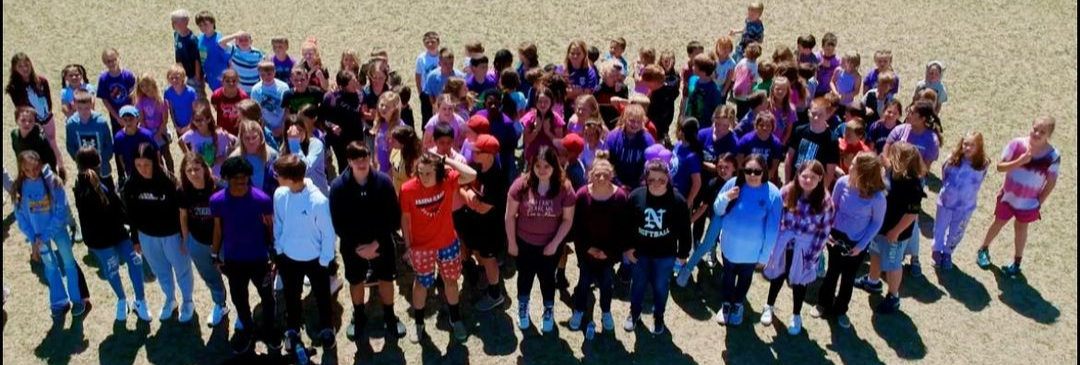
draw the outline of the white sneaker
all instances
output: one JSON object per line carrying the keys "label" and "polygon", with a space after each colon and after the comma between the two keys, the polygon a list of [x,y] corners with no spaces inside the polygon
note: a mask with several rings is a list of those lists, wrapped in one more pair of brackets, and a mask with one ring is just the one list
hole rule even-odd
{"label": "white sneaker", "polygon": [[152,318],[149,312],[148,307],[145,301],[136,300],[133,304],[134,310],[139,320],[143,321],[148,322],[152,320]]}
{"label": "white sneaker", "polygon": [[195,306],[193,302],[184,302],[180,308],[180,314],[178,320],[179,323],[187,323],[191,321],[194,315],[195,310]]}
{"label": "white sneaker", "polygon": [[574,331],[580,330],[581,324],[583,319],[584,313],[579,311],[574,311],[571,318],[568,323],[569,328]]}
{"label": "white sneaker", "polygon": [[793,315],[791,319],[790,323],[788,327],[788,331],[789,335],[796,336],[802,332],[802,319],[800,315]]}
{"label": "white sneaker", "polygon": [[824,310],[821,306],[816,305],[812,307],[811,307],[810,311],[809,315],[813,318],[821,318],[824,314]]}
{"label": "white sneaker", "polygon": [[628,316],[625,321],[623,327],[624,331],[628,332],[632,332],[635,331],[638,319],[633,317],[634,316]]}
{"label": "white sneaker", "polygon": [[177,305],[175,301],[167,301],[162,307],[159,313],[159,321],[165,322],[173,318],[173,312],[177,310]]}
{"label": "white sneaker", "polygon": [[330,278],[330,291],[332,295],[335,295],[343,288],[344,284],[343,280],[338,276],[334,276]]}
{"label": "white sneaker", "polygon": [[310,287],[311,285],[310,279],[309,278],[305,276],[304,279],[304,286],[306,287]]}
{"label": "white sneaker", "polygon": [[116,322],[126,322],[129,309],[128,302],[125,300],[118,300],[117,302]]}
{"label": "white sneaker", "polygon": [[728,321],[728,317],[730,309],[727,305],[723,305],[719,311],[718,311],[714,317],[714,321],[720,325],[726,325]]}
{"label": "white sneaker", "polygon": [[207,322],[207,326],[212,327],[216,327],[222,321],[224,316],[230,312],[230,308],[228,306],[224,306],[215,304],[212,311],[211,315]]}
{"label": "white sneaker", "polygon": [[772,306],[766,305],[763,309],[760,319],[760,324],[764,326],[771,326],[774,318],[774,307]]}

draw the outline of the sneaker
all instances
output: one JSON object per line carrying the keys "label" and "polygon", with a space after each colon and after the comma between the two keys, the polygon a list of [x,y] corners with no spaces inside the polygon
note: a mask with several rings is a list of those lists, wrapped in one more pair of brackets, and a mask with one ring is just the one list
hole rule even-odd
{"label": "sneaker", "polygon": [[127,301],[122,299],[117,301],[116,310],[116,322],[126,322],[129,309]]}
{"label": "sneaker", "polygon": [[944,252],[937,251],[933,251],[932,254],[933,267],[938,268],[942,268],[942,267],[944,263]]}
{"label": "sneaker", "polygon": [[728,317],[730,312],[730,308],[728,304],[723,304],[719,311],[718,311],[714,317],[714,321],[718,324],[723,325],[727,325],[729,319]]}
{"label": "sneaker", "polygon": [[452,323],[452,333],[454,338],[459,342],[464,342],[468,339],[469,335],[468,331],[465,325],[461,320],[456,322]]}
{"label": "sneaker", "polygon": [[591,322],[586,325],[585,331],[585,339],[588,341],[594,340],[596,331],[594,323]]}
{"label": "sneaker", "polygon": [[220,324],[226,314],[227,315],[230,311],[229,306],[219,305],[215,304],[212,311],[211,315],[207,322],[207,326],[211,327],[215,327]]}
{"label": "sneaker", "polygon": [[245,329],[245,328],[242,322],[239,318],[236,318],[234,321],[234,330],[237,331],[241,331]]}
{"label": "sneaker", "polygon": [[71,233],[72,241],[76,243],[83,243],[84,240],[82,232],[78,225],[73,225],[70,227]]}
{"label": "sneaker", "polygon": [[898,296],[894,296],[890,294],[886,296],[884,300],[878,305],[877,310],[879,313],[886,314],[890,314],[894,313],[898,311],[900,307],[900,299]]}
{"label": "sneaker", "polygon": [[677,260],[673,268],[673,276],[678,277],[678,276],[683,269],[684,265],[678,261]]}
{"label": "sneaker", "polygon": [[173,315],[177,308],[177,304],[173,301],[167,301],[162,307],[159,313],[159,321],[163,322],[172,319]]}
{"label": "sneaker", "polygon": [[181,305],[180,314],[178,319],[179,323],[189,323],[194,315],[195,310],[195,306],[193,302],[186,302]]}
{"label": "sneaker", "polygon": [[880,280],[876,282],[872,282],[868,276],[864,276],[855,280],[854,285],[855,288],[858,288],[872,294],[881,294],[883,291],[883,284]]}
{"label": "sneaker", "polygon": [[615,325],[612,314],[610,313],[602,313],[602,326],[605,332],[614,331]]}
{"label": "sneaker", "polygon": [[923,272],[921,264],[919,261],[914,261],[909,265],[910,274],[914,277],[918,278],[923,276]]}
{"label": "sneaker", "polygon": [[489,295],[484,295],[479,299],[475,305],[476,310],[482,312],[487,312],[492,310],[502,305],[505,301],[504,295],[500,294],[497,298],[493,298]]}
{"label": "sneaker", "polygon": [[774,307],[772,306],[766,305],[763,309],[760,319],[760,324],[764,326],[771,326],[773,321],[774,313]]}
{"label": "sneaker", "polygon": [[571,330],[576,331],[580,330],[584,314],[584,312],[574,310],[572,314],[571,318],[568,323],[568,326]]}
{"label": "sneaker", "polygon": [[233,353],[237,355],[247,353],[251,349],[253,341],[253,337],[250,331],[237,331],[230,342],[230,346],[232,349]]}
{"label": "sneaker", "polygon": [[666,330],[665,320],[661,317],[654,317],[654,326],[651,334],[658,336],[664,334]]}
{"label": "sneaker", "polygon": [[137,300],[133,302],[134,311],[137,316],[141,321],[148,322],[152,320],[152,318],[149,312],[148,306],[144,300]]}
{"label": "sneaker", "polygon": [[944,254],[943,258],[942,267],[943,270],[951,270],[955,268],[955,264],[954,262],[951,254]]}
{"label": "sneaker", "polygon": [[823,279],[827,274],[827,269],[825,256],[820,254],[817,266],[817,276],[819,279]]}
{"label": "sneaker", "polygon": [[636,318],[631,315],[632,316],[628,316],[624,322],[623,329],[627,332],[631,332],[635,331],[637,322],[638,322],[638,318]]}
{"label": "sneaker", "polygon": [[549,333],[553,331],[555,322],[554,318],[554,314],[552,309],[549,308],[544,310],[542,317],[542,333]]}
{"label": "sneaker", "polygon": [[711,253],[706,253],[703,259],[703,262],[707,268],[712,269],[716,267],[717,261],[715,257],[715,254],[710,252]]}
{"label": "sneaker", "polygon": [[1022,274],[1021,268],[1014,263],[1001,267],[1002,273],[1007,277],[1016,277]]}
{"label": "sneaker", "polygon": [[416,324],[414,327],[414,332],[409,333],[409,342],[413,344],[419,344],[419,343],[424,335],[425,327],[423,324]]}
{"label": "sneaker", "polygon": [[819,305],[814,305],[816,306],[812,306],[809,313],[812,318],[823,318],[826,312],[825,308]]}
{"label": "sneaker", "polygon": [[528,330],[531,326],[529,315],[529,309],[527,303],[520,303],[519,306],[519,329],[523,331]]}
{"label": "sneaker", "polygon": [[323,348],[328,349],[334,349],[336,346],[336,338],[335,334],[333,330],[328,328],[321,331],[318,336],[320,341]]}
{"label": "sneaker", "polygon": [[744,315],[745,310],[745,306],[742,304],[736,304],[730,318],[729,323],[734,326],[738,326],[742,323]]}
{"label": "sneaker", "polygon": [[89,301],[81,303],[72,303],[71,309],[71,313],[73,317],[81,316],[86,313],[89,306]]}
{"label": "sneaker", "polygon": [[336,296],[341,289],[343,288],[344,284],[343,280],[338,276],[334,276],[330,278],[330,289],[331,295]]}
{"label": "sneaker", "polygon": [[844,329],[850,329],[852,326],[850,319],[846,314],[842,314],[837,317],[837,322],[840,327]]}
{"label": "sneaker", "polygon": [[988,249],[979,249],[977,255],[977,264],[980,268],[985,269],[989,268],[992,264],[990,256]]}
{"label": "sneaker", "polygon": [[[387,324],[385,330],[394,334],[397,338],[401,338],[406,336],[407,329],[404,323],[397,319],[393,325]],[[393,332],[389,331],[393,328]]]}
{"label": "sneaker", "polygon": [[53,318],[59,318],[64,316],[66,311],[71,307],[71,303],[63,303],[65,304],[51,306],[51,314]]}
{"label": "sneaker", "polygon": [[788,334],[792,336],[796,336],[802,332],[802,319],[800,315],[793,315],[788,326]]}

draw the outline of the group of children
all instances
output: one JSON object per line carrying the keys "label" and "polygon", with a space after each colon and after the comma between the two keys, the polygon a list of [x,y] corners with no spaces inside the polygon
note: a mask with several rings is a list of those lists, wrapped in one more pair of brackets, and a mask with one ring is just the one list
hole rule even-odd
{"label": "group of children", "polygon": [[[630,283],[631,310],[622,327],[633,332],[641,321],[646,293],[652,295],[653,334],[665,333],[664,314],[671,280],[684,287],[699,263],[722,268],[722,307],[714,319],[721,324],[740,325],[755,269],[763,269],[771,288],[759,322],[770,325],[776,314],[775,303],[785,281],[795,294],[789,333],[802,332],[801,308],[808,284],[824,279],[813,315],[834,318],[843,329],[851,326],[847,311],[854,287],[886,295],[877,310],[897,311],[905,257],[911,256],[910,273],[921,276],[918,219],[932,167],[944,142],[939,114],[948,100],[941,61],[930,62],[907,108],[898,100],[899,83],[889,50],[874,53],[875,69],[863,77],[857,51],[837,55],[838,37],[826,33],[819,53],[814,35],[799,36],[796,51],[779,44],[770,61],[763,58],[762,5],[751,5],[739,40],[721,36],[710,53],[697,41],[687,45],[688,65],[677,71],[674,52],[643,48],[632,70],[625,57],[626,40],[612,40],[607,57],[581,40],[569,43],[563,64],[540,66],[536,44],[523,43],[516,52],[498,50],[490,63],[480,42],[468,43],[463,68],[434,31],[423,35],[424,52],[416,56],[415,92],[391,69],[387,52],[376,49],[365,62],[354,50],[344,52],[336,75],[325,69],[315,38],[304,40],[299,61],[290,57],[288,39],[273,38],[271,55],[256,49],[250,33],[221,36],[211,12],[194,16],[200,34],[189,29],[190,14],[180,9],[172,14],[176,65],[166,70],[167,88],[161,92],[153,75],[123,69],[115,48],[101,53],[105,69],[94,86],[83,65],[68,65],[62,72],[61,110],[65,117],[66,150],[58,149],[49,84],[24,53],[13,56],[7,92],[15,105],[18,128],[10,133],[19,168],[9,187],[19,227],[32,245],[32,259],[44,263],[53,315],[82,315],[90,298],[72,252],[64,151],[77,165],[73,196],[85,242],[117,297],[117,321],[134,312],[141,321],[152,320],[143,290],[142,265],[149,265],[166,297],[157,318],[190,321],[195,313],[193,267],[211,292],[214,307],[207,323],[216,327],[229,311],[227,291],[237,315],[234,351],[249,352],[255,339],[303,357],[301,294],[306,280],[316,297],[319,326],[308,330],[327,349],[335,345],[329,314],[342,266],[353,306],[348,336],[364,338],[368,325],[364,309],[368,287],[378,287],[386,332],[419,343],[425,335],[426,297],[436,285],[445,297],[453,337],[464,342],[470,330],[462,319],[460,290],[477,289],[476,311],[492,311],[505,304],[500,265],[507,254],[517,265],[518,322],[522,331],[531,327],[529,300],[535,277],[542,294],[541,332],[554,331],[555,290],[571,286],[565,275],[568,255],[576,254],[580,273],[568,328],[595,335],[588,298],[598,288],[603,332],[616,328],[610,306],[615,279]],[[1053,117],[1038,117],[1027,136],[1010,141],[995,169],[1006,174],[992,225],[977,255],[979,266],[990,266],[989,245],[1009,220],[1016,220],[1016,258],[1002,270],[1008,275],[1019,274],[1029,224],[1036,221],[1059,176],[1060,154],[1049,142],[1056,126]],[[951,269],[990,165],[980,132],[970,132],[957,142],[941,168],[932,258],[936,267]],[[412,332],[394,315],[394,284],[402,258],[412,271]],[[274,324],[274,289],[284,290],[286,324]],[[263,317],[254,322],[248,300],[249,282],[259,294]],[[126,264],[136,300],[129,303],[120,276],[120,264]],[[419,95],[421,125],[417,126],[409,103],[414,92]],[[871,267],[865,278],[854,277],[868,255]],[[170,152],[173,141],[182,153],[176,164]],[[105,105],[108,115],[96,111],[95,98]]]}

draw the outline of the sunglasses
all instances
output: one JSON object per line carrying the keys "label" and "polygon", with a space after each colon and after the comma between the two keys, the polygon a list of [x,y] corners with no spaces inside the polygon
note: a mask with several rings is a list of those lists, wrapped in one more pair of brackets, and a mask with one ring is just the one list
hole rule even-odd
{"label": "sunglasses", "polygon": [[761,176],[764,174],[764,170],[760,169],[743,169],[743,173],[748,176]]}

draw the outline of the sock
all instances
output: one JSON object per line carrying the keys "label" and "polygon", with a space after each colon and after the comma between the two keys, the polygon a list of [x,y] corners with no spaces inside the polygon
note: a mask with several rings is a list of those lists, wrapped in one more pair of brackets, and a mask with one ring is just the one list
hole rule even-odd
{"label": "sock", "polygon": [[355,333],[358,338],[362,333],[363,333],[367,323],[367,318],[364,312],[364,305],[354,305],[353,312],[353,320],[355,329]]}
{"label": "sock", "polygon": [[452,323],[461,321],[460,320],[460,305],[458,304],[448,304],[450,321]]}
{"label": "sock", "polygon": [[420,326],[424,325],[424,309],[422,308],[418,309],[414,308],[413,311],[413,315],[417,325],[421,325]]}
{"label": "sock", "polygon": [[492,299],[496,299],[500,297],[501,295],[499,286],[496,282],[496,284],[490,284],[486,290],[487,291],[487,295]]}
{"label": "sock", "polygon": [[1014,265],[1016,269],[1020,268],[1022,260],[1022,257],[1018,256],[1016,257],[1014,257]]}
{"label": "sock", "polygon": [[386,324],[388,329],[395,330],[395,327],[399,320],[395,314],[393,305],[383,305],[383,311],[384,321]]}

